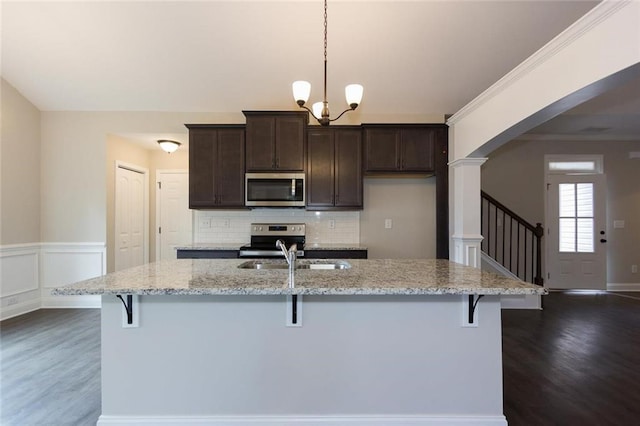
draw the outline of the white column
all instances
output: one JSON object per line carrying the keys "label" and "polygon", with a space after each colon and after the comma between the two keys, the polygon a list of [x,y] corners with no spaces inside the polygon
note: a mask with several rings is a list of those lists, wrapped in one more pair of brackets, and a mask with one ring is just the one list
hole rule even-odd
{"label": "white column", "polygon": [[451,260],[467,265],[480,268],[481,264],[481,242],[483,238],[481,234],[481,166],[488,158],[464,158],[448,163],[452,170],[452,182],[450,183],[453,217]]}

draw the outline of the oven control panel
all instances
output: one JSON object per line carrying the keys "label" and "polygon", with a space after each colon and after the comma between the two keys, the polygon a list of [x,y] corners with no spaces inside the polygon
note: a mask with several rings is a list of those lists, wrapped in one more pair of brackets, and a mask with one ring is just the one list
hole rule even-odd
{"label": "oven control panel", "polygon": [[306,236],[306,224],[302,223],[284,224],[280,223],[276,224],[264,223],[253,223],[251,226],[251,236]]}

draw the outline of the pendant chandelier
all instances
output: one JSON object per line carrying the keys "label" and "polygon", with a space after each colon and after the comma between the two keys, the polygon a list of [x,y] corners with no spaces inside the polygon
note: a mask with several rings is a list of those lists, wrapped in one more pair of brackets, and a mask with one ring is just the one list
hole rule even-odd
{"label": "pendant chandelier", "polygon": [[349,107],[341,113],[335,118],[330,118],[329,106],[327,99],[327,0],[324,3],[324,94],[323,101],[314,103],[311,110],[304,105],[309,99],[311,88],[311,84],[306,81],[295,81],[292,85],[294,98],[297,104],[311,113],[321,126],[328,126],[331,122],[336,120],[349,111],[355,110],[361,102],[363,94],[363,86],[359,84],[350,84],[346,86],[345,91],[346,100]]}

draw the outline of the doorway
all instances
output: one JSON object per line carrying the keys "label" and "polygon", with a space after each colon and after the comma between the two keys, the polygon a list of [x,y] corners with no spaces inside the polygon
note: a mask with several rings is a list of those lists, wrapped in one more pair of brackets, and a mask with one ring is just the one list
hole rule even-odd
{"label": "doorway", "polygon": [[547,235],[546,250],[547,287],[561,289],[590,289],[605,290],[607,273],[606,226],[606,177],[602,172],[602,156],[554,156],[547,156],[545,160],[547,170],[545,219]]}
{"label": "doorway", "polygon": [[116,162],[115,185],[115,271],[143,264],[148,262],[148,169],[118,161]]}
{"label": "doorway", "polygon": [[193,212],[189,208],[189,176],[187,170],[157,170],[156,189],[156,260],[176,259],[176,247],[182,245],[190,245],[193,240],[192,232]]}

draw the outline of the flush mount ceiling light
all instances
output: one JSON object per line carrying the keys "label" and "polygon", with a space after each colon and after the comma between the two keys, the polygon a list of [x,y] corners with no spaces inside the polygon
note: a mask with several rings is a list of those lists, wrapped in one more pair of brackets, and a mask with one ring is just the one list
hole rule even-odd
{"label": "flush mount ceiling light", "polygon": [[157,142],[164,151],[170,154],[171,153],[175,152],[181,144],[181,143],[176,141],[170,140],[157,140]]}
{"label": "flush mount ceiling light", "polygon": [[324,3],[324,94],[323,101],[314,103],[311,110],[304,105],[309,99],[311,88],[311,84],[306,81],[295,81],[292,85],[294,98],[297,104],[311,113],[321,126],[327,126],[333,121],[337,120],[344,114],[349,111],[355,110],[361,102],[363,94],[363,86],[359,84],[350,84],[346,86],[345,91],[346,100],[349,108],[345,110],[335,118],[331,120],[327,98],[327,0]]}

